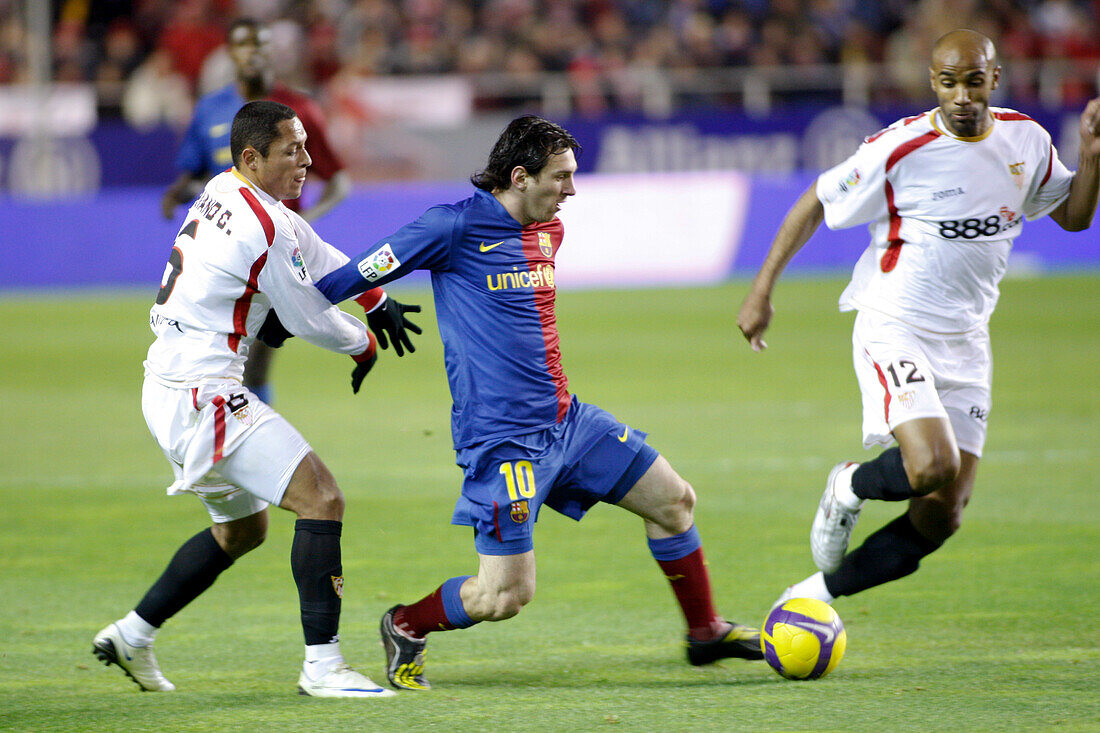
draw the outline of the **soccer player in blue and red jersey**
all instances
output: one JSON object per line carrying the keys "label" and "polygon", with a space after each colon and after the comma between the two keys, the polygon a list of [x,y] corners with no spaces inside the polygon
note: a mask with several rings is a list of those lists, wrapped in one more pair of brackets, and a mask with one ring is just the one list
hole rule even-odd
{"label": "soccer player in blue and red jersey", "polygon": [[514,617],[534,596],[536,572],[532,536],[539,509],[545,505],[578,521],[598,501],[615,504],[642,517],[651,552],[669,580],[687,622],[688,661],[698,666],[729,657],[761,659],[758,631],[725,621],[715,610],[700,538],[693,521],[694,491],[645,440],[646,434],[618,421],[614,416],[571,395],[563,372],[555,314],[554,256],[562,242],[563,225],[556,215],[562,203],[574,193],[576,139],[562,127],[532,115],[514,119],[495,144],[485,170],[473,177],[475,195],[455,204],[437,206],[318,281],[316,286],[334,303],[418,269],[430,270],[452,399],[452,431],[457,464],[464,469],[464,482],[451,523],[474,527],[479,563],[477,575],[451,578],[418,602],[389,609],[380,622],[389,680],[396,687],[415,691],[429,688],[423,669],[427,633]]}

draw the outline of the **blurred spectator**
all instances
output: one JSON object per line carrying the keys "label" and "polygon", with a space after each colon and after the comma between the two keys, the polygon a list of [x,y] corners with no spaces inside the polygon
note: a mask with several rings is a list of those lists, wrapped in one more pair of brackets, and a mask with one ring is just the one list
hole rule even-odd
{"label": "blurred spectator", "polygon": [[[971,27],[995,38],[1012,72],[1005,77],[1005,92],[1028,99],[1051,92],[1071,103],[1095,94],[1100,53],[1100,0],[657,0],[67,0],[52,4],[52,78],[94,83],[104,115],[116,113],[124,88],[133,108],[146,109],[159,94],[145,88],[152,79],[184,79],[190,94],[222,86],[233,73],[221,43],[230,20],[246,14],[268,20],[273,30],[273,58],[278,76],[292,85],[320,92],[342,75],[365,77],[458,73],[480,75],[478,98],[482,107],[521,106],[544,100],[592,114],[611,109],[672,108],[671,89],[681,90],[674,103],[735,104],[740,90],[715,94],[712,69],[783,68],[820,64],[867,65],[884,63],[893,86],[880,102],[926,97],[928,84],[923,64],[914,64],[941,33],[956,27]],[[30,0],[0,0],[0,84],[27,79],[27,42],[22,15]],[[165,99],[154,116],[173,116]],[[566,72],[550,81],[546,73]]]}

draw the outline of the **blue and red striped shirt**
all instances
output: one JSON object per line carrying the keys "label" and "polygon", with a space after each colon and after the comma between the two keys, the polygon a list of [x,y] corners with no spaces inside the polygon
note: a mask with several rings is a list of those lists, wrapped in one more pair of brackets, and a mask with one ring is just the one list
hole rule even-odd
{"label": "blue and red striped shirt", "polygon": [[452,431],[455,450],[490,439],[533,432],[561,422],[571,401],[562,365],[555,310],[554,258],[563,238],[563,226],[559,219],[522,227],[490,193],[478,190],[473,196],[455,204],[436,206],[318,281],[315,286],[334,304],[418,269],[430,271],[452,400]]}

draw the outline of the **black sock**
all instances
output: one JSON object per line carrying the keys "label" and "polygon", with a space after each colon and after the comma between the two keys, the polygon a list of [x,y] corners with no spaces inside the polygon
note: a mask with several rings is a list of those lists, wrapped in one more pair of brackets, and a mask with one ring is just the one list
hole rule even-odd
{"label": "black sock", "polygon": [[853,492],[862,499],[877,499],[889,501],[907,500],[913,497],[913,491],[904,469],[901,452],[898,447],[891,447],[873,460],[862,464],[854,471],[851,481]]}
{"label": "black sock", "polygon": [[220,573],[232,565],[233,560],[217,543],[209,527],[191,538],[178,549],[166,569],[137,605],[135,611],[139,616],[153,626],[158,628],[166,621],[212,585]]}
{"label": "black sock", "polygon": [[343,585],[340,542],[342,522],[333,520],[298,519],[295,524],[295,532],[291,553],[291,565],[294,578],[299,591],[301,616],[306,645],[329,644],[337,641]]}
{"label": "black sock", "polygon": [[837,570],[824,576],[826,587],[833,596],[847,596],[908,575],[916,571],[922,558],[930,554],[942,545],[926,538],[917,531],[906,512],[868,537],[860,547],[846,556]]}

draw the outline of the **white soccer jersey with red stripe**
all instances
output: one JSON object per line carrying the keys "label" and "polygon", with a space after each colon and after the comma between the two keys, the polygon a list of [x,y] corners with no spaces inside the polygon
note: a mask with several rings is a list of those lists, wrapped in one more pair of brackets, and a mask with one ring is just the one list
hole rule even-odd
{"label": "white soccer jersey with red stripe", "polygon": [[899,121],[867,139],[851,158],[818,177],[816,193],[824,207],[826,224],[834,230],[868,223],[872,242],[856,264],[851,282],[840,298],[841,310],[868,309],[884,313],[914,326],[934,332],[960,333],[986,324],[994,310],[1012,242],[1022,229],[1023,218],[1036,219],[1050,212],[1067,197],[1072,175],[1058,158],[1048,133],[1029,117],[1004,108],[990,108],[994,121],[985,134],[975,138],[958,138],[949,133],[937,109]]}
{"label": "white soccer jersey with red stripe", "polygon": [[146,370],[161,380],[187,387],[211,378],[241,379],[248,350],[271,308],[275,308],[287,330],[315,345],[349,355],[362,353],[368,347],[368,334],[363,322],[332,305],[313,285],[313,276],[320,277],[346,263],[349,258],[322,240],[302,218],[231,169],[212,178],[191,208],[174,244],[157,299],[150,312],[150,325],[157,337],[147,353]]}

